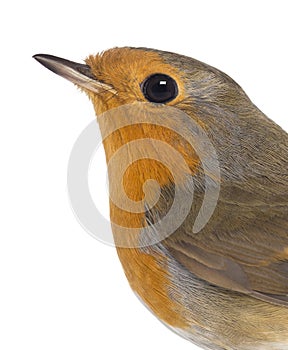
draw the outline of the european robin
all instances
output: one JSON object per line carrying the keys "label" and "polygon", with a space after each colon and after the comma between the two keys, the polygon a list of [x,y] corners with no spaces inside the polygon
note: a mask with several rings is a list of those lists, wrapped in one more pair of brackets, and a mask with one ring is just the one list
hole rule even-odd
{"label": "european robin", "polygon": [[[113,234],[118,254],[128,280],[133,290],[159,319],[178,334],[206,349],[228,350],[288,349],[288,135],[253,104],[239,85],[223,72],[194,59],[177,54],[150,49],[125,47],[112,49],[86,58],[86,64],[80,64],[50,55],[34,55],[35,59],[49,69],[73,82],[88,95],[94,106],[102,135],[108,168],[110,195],[110,214]],[[121,149],[121,157],[112,162],[114,153]],[[137,210],[129,210],[130,202],[138,204]],[[193,197],[187,211],[186,203]],[[173,215],[166,219],[172,207]],[[120,190],[120,186],[124,189],[125,197]],[[123,228],[132,229],[129,234]],[[179,204],[174,205],[176,196]],[[147,187],[148,180],[154,180]]]}

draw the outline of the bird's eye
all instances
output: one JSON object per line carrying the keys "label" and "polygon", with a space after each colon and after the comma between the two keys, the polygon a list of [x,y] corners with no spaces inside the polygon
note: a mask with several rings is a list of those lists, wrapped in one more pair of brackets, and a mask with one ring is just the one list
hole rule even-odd
{"label": "bird's eye", "polygon": [[178,94],[178,89],[176,81],[168,75],[158,73],[148,76],[140,85],[141,89],[146,99],[151,102],[160,103],[165,103],[175,99]]}

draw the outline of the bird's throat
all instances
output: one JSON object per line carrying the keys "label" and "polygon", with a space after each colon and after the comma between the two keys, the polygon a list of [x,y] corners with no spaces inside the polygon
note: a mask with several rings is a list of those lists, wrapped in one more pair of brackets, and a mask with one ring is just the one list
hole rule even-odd
{"label": "bird's throat", "polygon": [[[186,180],[187,175],[194,175],[198,170],[200,161],[191,145],[174,132],[161,126],[141,123],[127,126],[118,129],[108,135],[103,141],[105,151],[108,170],[110,198],[110,209],[111,221],[121,226],[136,228],[141,228],[146,225],[145,216],[145,205],[153,207],[161,195],[161,189],[175,184],[179,185]],[[102,116],[99,120],[100,130],[107,135],[103,128],[107,128],[107,121]],[[183,162],[179,161],[181,157]]]}

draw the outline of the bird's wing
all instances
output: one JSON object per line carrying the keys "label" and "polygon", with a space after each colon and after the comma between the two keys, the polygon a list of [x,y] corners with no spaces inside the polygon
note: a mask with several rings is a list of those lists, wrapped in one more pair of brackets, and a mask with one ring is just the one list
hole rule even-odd
{"label": "bird's wing", "polygon": [[[181,264],[197,276],[211,283],[227,289],[243,292],[271,302],[284,304],[288,306],[288,194],[265,194],[265,198],[262,198],[261,189],[252,193],[241,188],[230,185],[220,189],[225,193],[219,200],[215,212],[206,227],[198,233],[193,233],[189,216],[181,227],[172,235],[166,239],[163,243],[173,257]],[[232,200],[236,196],[238,200]]]}

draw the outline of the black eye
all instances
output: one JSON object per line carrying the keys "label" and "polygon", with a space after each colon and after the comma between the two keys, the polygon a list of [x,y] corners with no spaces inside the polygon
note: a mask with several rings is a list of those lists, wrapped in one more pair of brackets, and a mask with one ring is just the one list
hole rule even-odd
{"label": "black eye", "polygon": [[148,77],[142,82],[140,86],[145,98],[151,102],[160,103],[165,103],[170,101],[174,99],[178,94],[178,89],[177,84],[174,79],[167,75],[158,73],[160,74],[154,74]]}

